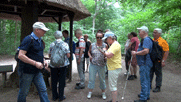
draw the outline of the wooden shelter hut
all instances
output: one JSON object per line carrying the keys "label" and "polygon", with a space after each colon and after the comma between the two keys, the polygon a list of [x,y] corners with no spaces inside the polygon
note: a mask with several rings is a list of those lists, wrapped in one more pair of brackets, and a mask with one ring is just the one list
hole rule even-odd
{"label": "wooden shelter hut", "polygon": [[[32,27],[33,23],[37,21],[46,22],[57,22],[59,25],[59,30],[61,30],[61,23],[66,21],[70,21],[70,47],[71,45],[70,50],[72,54],[72,43],[73,25],[73,21],[77,21],[85,18],[91,15],[90,13],[85,7],[80,0],[0,0],[0,19],[4,19],[21,20],[21,40],[32,32]],[[70,79],[68,80],[71,80],[71,75],[72,69],[70,71]],[[71,62],[70,66],[72,67],[72,61],[69,62]]]}

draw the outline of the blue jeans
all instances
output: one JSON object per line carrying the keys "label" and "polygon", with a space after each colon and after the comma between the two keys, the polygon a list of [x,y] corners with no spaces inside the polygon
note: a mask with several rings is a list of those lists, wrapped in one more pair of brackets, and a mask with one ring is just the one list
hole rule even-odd
{"label": "blue jeans", "polygon": [[19,91],[18,98],[17,102],[26,102],[26,96],[28,95],[30,87],[32,82],[34,83],[38,91],[40,99],[41,102],[49,102],[47,91],[46,86],[44,81],[43,76],[41,72],[34,74],[30,74],[22,73],[21,71],[20,78],[20,87]]}
{"label": "blue jeans", "polygon": [[138,66],[140,67],[140,72],[139,70],[140,75],[141,89],[140,96],[140,100],[148,100],[146,99],[150,97],[150,67],[145,65],[142,66]]}
{"label": "blue jeans", "polygon": [[99,77],[100,85],[100,89],[105,90],[106,89],[105,74],[105,70],[106,72],[105,68],[107,68],[105,66],[101,66],[95,65],[91,63],[90,62],[89,71],[89,79],[88,88],[90,89],[94,89],[95,83],[96,74],[98,73]]}

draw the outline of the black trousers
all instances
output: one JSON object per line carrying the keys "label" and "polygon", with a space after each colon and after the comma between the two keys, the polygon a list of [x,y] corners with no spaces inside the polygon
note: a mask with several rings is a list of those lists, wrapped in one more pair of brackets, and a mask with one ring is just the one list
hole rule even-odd
{"label": "black trousers", "polygon": [[154,61],[153,66],[150,71],[150,85],[151,83],[150,87],[152,84],[152,82],[154,74],[155,72],[156,78],[156,87],[161,87],[162,83],[162,69],[161,62],[155,62]]}
{"label": "black trousers", "polygon": [[[63,100],[64,96],[64,91],[65,83],[66,71],[66,67],[62,67],[58,68],[51,68],[51,77],[52,91],[52,98],[55,99],[59,98],[59,100]],[[59,81],[59,87],[57,91],[57,84]]]}

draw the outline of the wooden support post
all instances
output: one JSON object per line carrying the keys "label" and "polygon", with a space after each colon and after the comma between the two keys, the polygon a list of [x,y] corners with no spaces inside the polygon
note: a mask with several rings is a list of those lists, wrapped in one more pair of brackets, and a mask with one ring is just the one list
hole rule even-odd
{"label": "wooden support post", "polygon": [[74,13],[73,12],[69,12],[68,14],[70,21],[70,42],[69,40],[70,48],[70,64],[69,77],[69,82],[73,81],[72,80],[72,59],[73,55],[72,57],[73,50],[72,47],[73,49],[72,44],[73,40],[72,42],[73,34],[73,23]]}
{"label": "wooden support post", "polygon": [[21,31],[21,41],[22,41],[24,37],[30,34],[31,34],[32,30],[33,32],[32,26],[34,23],[38,21],[38,2],[36,1],[27,1],[27,5],[26,3],[22,9],[21,20],[22,18],[21,22],[22,20]]}
{"label": "wooden support post", "polygon": [[61,13],[59,16],[59,23],[58,21],[59,27],[60,32],[62,29],[61,30],[62,19],[63,17]]}

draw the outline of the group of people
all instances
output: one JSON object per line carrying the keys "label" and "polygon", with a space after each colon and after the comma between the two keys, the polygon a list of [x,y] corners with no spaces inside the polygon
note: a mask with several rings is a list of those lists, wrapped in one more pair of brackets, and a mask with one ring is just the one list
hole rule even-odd
{"label": "group of people", "polygon": [[[35,22],[33,25],[33,32],[29,35],[24,38],[19,48],[20,49],[18,57],[20,60],[19,65],[20,87],[18,97],[18,102],[26,102],[26,96],[27,96],[32,82],[34,83],[38,91],[41,102],[49,102],[46,86],[41,71],[43,69],[50,69],[51,76],[52,96],[52,100],[55,101],[57,100],[62,101],[66,98],[64,94],[64,88],[66,83],[66,79],[67,73],[69,66],[70,53],[69,46],[69,38],[67,30],[62,31],[56,31],[54,34],[56,40],[50,44],[49,56],[51,59],[55,52],[54,50],[56,45],[60,45],[65,58],[64,64],[59,66],[55,66],[52,64],[48,65],[48,64],[44,58],[43,52],[45,45],[41,38],[49,29],[41,22]],[[105,91],[106,90],[106,86],[105,77],[107,69],[108,71],[108,82],[109,88],[111,92],[112,98],[109,102],[117,102],[117,81],[122,69],[121,60],[121,45],[117,42],[117,38],[114,33],[108,30],[104,33],[100,29],[95,35],[96,39],[96,43],[91,43],[88,39],[88,35],[86,34],[83,36],[81,29],[76,29],[74,33],[76,38],[78,39],[77,43],[73,43],[73,52],[75,55],[77,63],[77,68],[80,81],[75,85],[75,89],[85,89],[85,72],[89,72],[89,78],[88,87],[89,91],[86,98],[90,99],[92,95],[93,90],[95,86],[95,82],[96,74],[98,73],[100,84],[100,88],[102,91],[102,99],[107,99]],[[141,86],[141,91],[139,95],[140,99],[134,102],[146,102],[150,97],[150,92],[151,84],[153,77],[154,72],[157,76],[156,81],[156,88],[152,91],[159,92],[161,87],[162,79],[162,68],[165,64],[165,59],[166,61],[168,55],[169,49],[167,42],[163,39],[161,37],[162,30],[158,28],[154,30],[153,37],[154,35],[154,41],[158,41],[159,45],[163,48],[164,54],[163,60],[155,63],[152,62],[149,54],[152,50],[152,46],[153,42],[148,37],[148,27],[144,26],[138,29],[141,40],[142,45],[141,45],[136,33],[132,31],[128,36],[129,40],[127,45],[126,52],[130,49],[132,57],[132,60],[128,59],[126,60],[127,66],[132,65],[131,74],[127,80],[132,80],[137,77],[137,65],[139,65]],[[85,60],[87,64],[87,69],[85,69]],[[62,41],[63,36],[66,40]],[[128,67],[126,71],[129,71]]]}
{"label": "group of people", "polygon": [[[127,73],[124,74],[128,74],[129,69],[130,67],[131,74],[128,78],[128,80],[132,80],[138,77],[136,76],[137,70],[137,65],[139,66],[139,70],[141,86],[141,91],[139,95],[138,93],[139,100],[135,100],[134,102],[148,102],[146,101],[150,99],[150,89],[152,89],[152,83],[154,72],[156,75],[156,86],[153,90],[153,92],[160,92],[162,83],[162,67],[166,66],[165,65],[165,60],[167,59],[169,51],[169,47],[167,42],[161,37],[162,31],[160,28],[155,28],[153,32],[153,37],[155,38],[151,39],[148,35],[148,31],[149,33],[148,27],[144,26],[137,28],[139,31],[139,36],[141,39],[141,44],[137,36],[138,35],[134,32],[130,32],[132,33],[128,34],[128,39],[125,45],[126,49],[125,48],[126,56],[127,57],[128,57],[131,50],[132,61],[130,58],[125,58],[126,64]],[[158,60],[154,61],[152,60],[150,54],[153,50],[153,43],[156,42],[157,42],[160,47],[162,48],[163,52],[163,56],[162,60]],[[132,69],[130,66],[128,69],[129,63],[132,63],[129,65],[132,65]]]}

